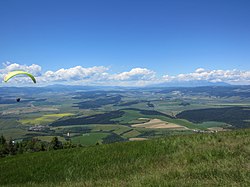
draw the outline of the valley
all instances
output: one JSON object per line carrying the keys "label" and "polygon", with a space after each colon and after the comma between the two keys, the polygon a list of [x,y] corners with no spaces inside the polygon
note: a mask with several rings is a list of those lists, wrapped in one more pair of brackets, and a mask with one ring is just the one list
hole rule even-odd
{"label": "valley", "polygon": [[[240,128],[250,128],[250,95],[249,86],[231,86],[229,87],[162,88],[103,88],[95,87],[87,89],[83,87],[70,87],[64,90],[64,87],[54,88],[41,87],[35,88],[0,88],[1,92],[0,105],[0,134],[15,141],[27,140],[35,138],[45,141],[50,141],[51,137],[55,136],[60,137],[60,141],[68,141],[85,146],[123,141],[132,141],[180,134],[209,133],[214,133],[220,131],[228,131]],[[14,102],[15,97],[22,97],[21,103]]]}

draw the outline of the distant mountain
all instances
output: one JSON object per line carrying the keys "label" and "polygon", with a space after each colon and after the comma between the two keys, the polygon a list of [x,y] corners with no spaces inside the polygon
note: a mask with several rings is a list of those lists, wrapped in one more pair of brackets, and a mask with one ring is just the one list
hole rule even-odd
{"label": "distant mountain", "polygon": [[53,84],[55,85],[51,85],[40,87],[0,87],[0,90],[1,96],[4,95],[16,94],[16,93],[20,94],[24,94],[31,93],[33,94],[45,92],[59,92],[63,93],[67,92],[84,91],[104,90],[106,91],[113,90],[124,90],[125,88],[121,87],[109,86],[91,86],[73,85],[69,85],[57,84]]}
{"label": "distant mountain", "polygon": [[230,84],[223,82],[215,82],[217,83],[206,81],[202,81],[196,80],[194,81],[180,81],[168,82],[157,84],[151,85],[148,87],[192,87],[209,86],[230,86]]}
{"label": "distant mountain", "polygon": [[59,84],[55,84],[53,85],[49,85],[42,88],[44,88],[59,91],[57,90],[68,91],[77,91],[75,90],[79,91],[84,90],[82,91],[97,90],[109,90],[118,89],[122,89],[125,87],[115,86],[98,86],[100,85],[95,86],[91,86],[77,85],[69,85]]}

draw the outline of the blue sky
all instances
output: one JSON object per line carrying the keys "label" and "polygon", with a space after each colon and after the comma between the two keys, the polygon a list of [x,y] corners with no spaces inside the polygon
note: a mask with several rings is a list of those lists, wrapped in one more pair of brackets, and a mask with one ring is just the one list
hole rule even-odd
{"label": "blue sky", "polygon": [[90,68],[94,66],[103,66],[109,68],[108,73],[117,74],[124,72],[129,72],[134,68],[145,68],[154,72],[159,76],[169,75],[174,76],[195,72],[196,68],[203,68],[207,70],[231,70],[250,71],[250,0],[244,0],[157,0],[55,0],[9,0],[0,2],[0,63],[10,62],[29,66],[33,64],[39,65],[43,72],[50,71],[56,71],[62,68],[71,68],[78,66],[85,68]]}

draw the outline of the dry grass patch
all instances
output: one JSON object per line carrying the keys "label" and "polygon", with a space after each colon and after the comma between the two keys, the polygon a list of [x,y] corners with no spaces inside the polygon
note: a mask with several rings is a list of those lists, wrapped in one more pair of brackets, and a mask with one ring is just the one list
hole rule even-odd
{"label": "dry grass patch", "polygon": [[147,138],[129,138],[129,141],[138,141],[149,140]]}
{"label": "dry grass patch", "polygon": [[150,119],[150,121],[148,122],[143,123],[139,124],[135,124],[131,126],[134,127],[147,128],[152,129],[166,129],[183,130],[188,130],[188,128],[183,126],[172,123],[170,123],[163,121],[159,119]]}

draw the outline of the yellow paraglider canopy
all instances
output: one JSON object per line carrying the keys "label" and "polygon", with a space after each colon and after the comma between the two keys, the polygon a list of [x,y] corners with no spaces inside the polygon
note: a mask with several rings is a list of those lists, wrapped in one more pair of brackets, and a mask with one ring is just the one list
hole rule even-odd
{"label": "yellow paraglider canopy", "polygon": [[27,72],[19,70],[15,71],[13,71],[8,73],[4,78],[4,82],[8,82],[11,78],[17,75],[23,74],[28,76],[32,79],[35,84],[36,82],[36,81],[35,77],[31,74]]}

